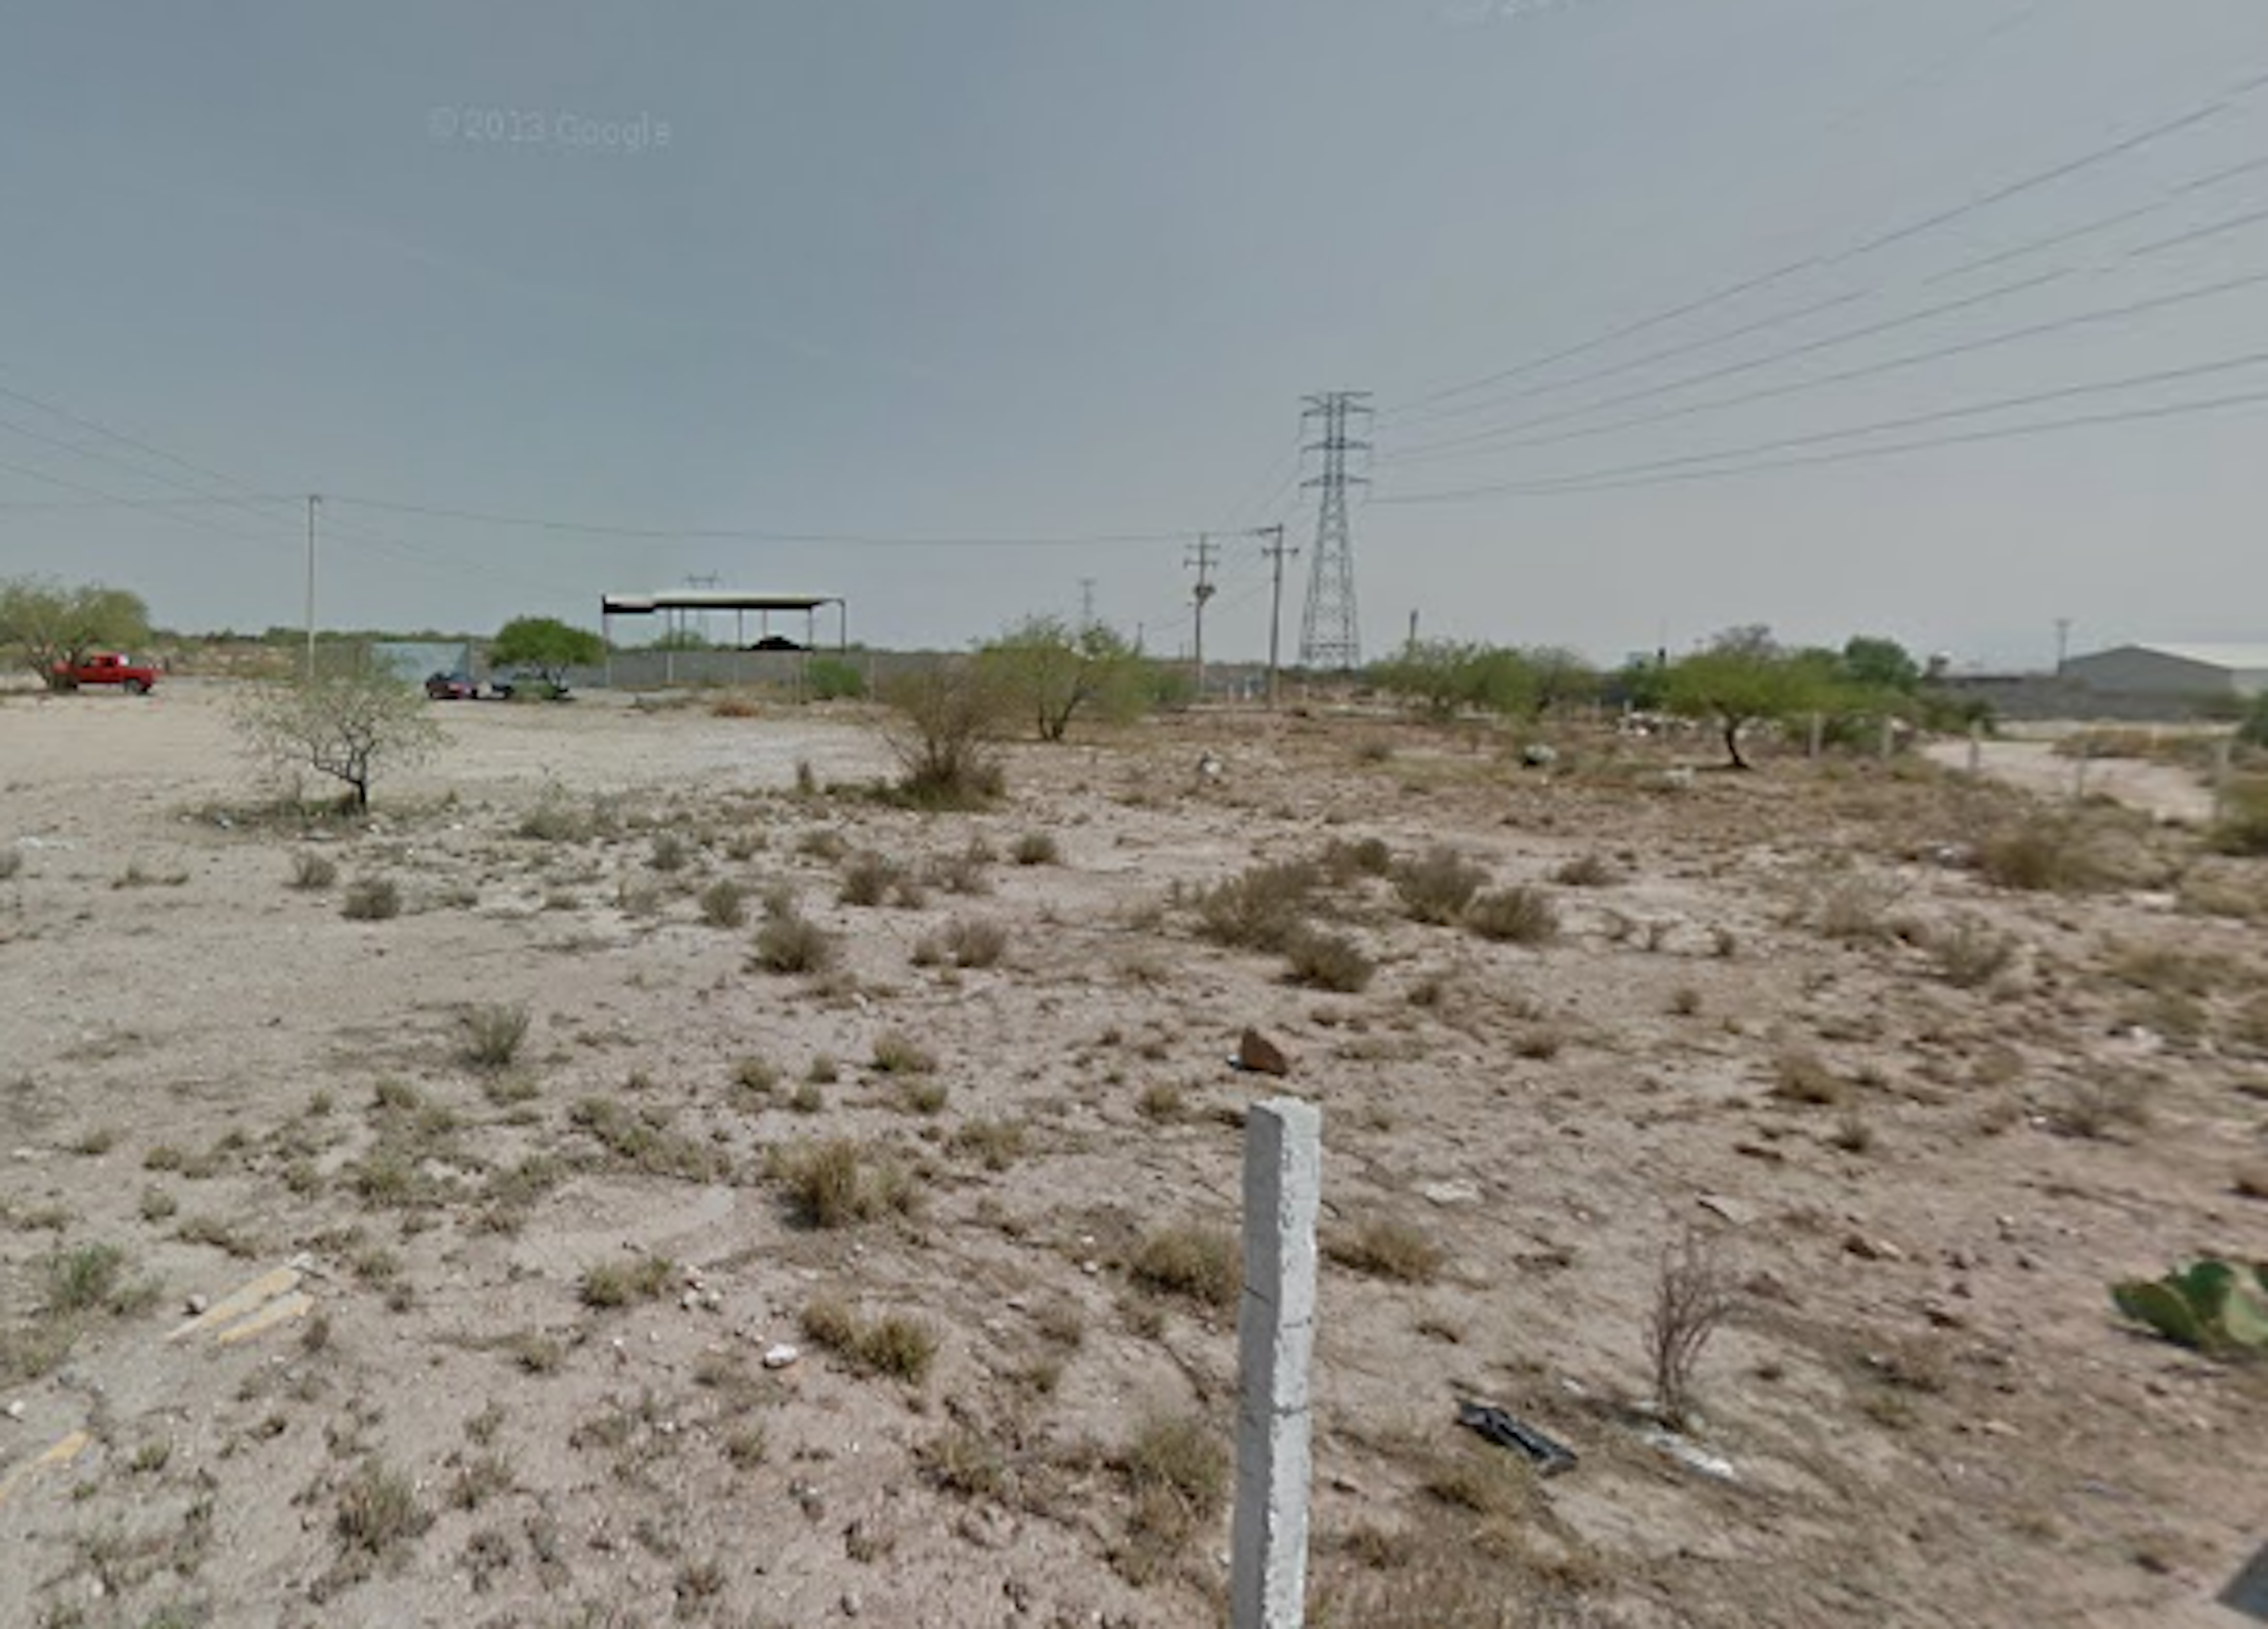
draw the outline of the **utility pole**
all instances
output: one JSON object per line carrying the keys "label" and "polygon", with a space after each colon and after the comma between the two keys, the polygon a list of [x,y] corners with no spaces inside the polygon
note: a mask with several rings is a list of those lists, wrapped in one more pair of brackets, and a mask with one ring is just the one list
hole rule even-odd
{"label": "utility pole", "polygon": [[1366,483],[1365,477],[1348,474],[1348,453],[1367,452],[1371,444],[1348,436],[1349,419],[1371,414],[1367,392],[1337,391],[1312,394],[1305,398],[1302,428],[1312,421],[1321,424],[1319,439],[1305,444],[1302,450],[1321,454],[1320,472],[1301,483],[1319,490],[1317,528],[1301,636],[1300,662],[1307,668],[1350,673],[1359,664],[1359,643],[1351,532],[1347,513],[1346,488]]}
{"label": "utility pole", "polygon": [[1204,618],[1206,604],[1218,590],[1211,579],[1211,571],[1218,559],[1219,550],[1207,534],[1202,535],[1193,555],[1185,558],[1185,565],[1193,565],[1198,574],[1194,591],[1194,654],[1196,699],[1202,703],[1204,690],[1205,668],[1204,638]]}
{"label": "utility pole", "polygon": [[2073,620],[2067,616],[2056,618],[2055,624],[2057,637],[2055,674],[2058,678],[2063,675],[2066,667],[2069,637]]}
{"label": "utility pole", "polygon": [[1081,632],[1095,626],[1094,593],[1097,579],[1091,577],[1079,579],[1081,593]]}
{"label": "utility pole", "polygon": [[1272,542],[1263,546],[1262,554],[1271,562],[1271,607],[1267,680],[1267,706],[1272,711],[1278,706],[1279,697],[1279,671],[1280,618],[1285,558],[1298,552],[1286,547],[1285,525],[1278,524],[1256,528],[1254,535],[1272,539]]}
{"label": "utility pole", "polygon": [[320,501],[319,494],[309,494],[306,500],[306,552],[304,612],[306,641],[305,679],[311,683],[315,676],[316,642],[315,608],[317,555],[317,513]]}

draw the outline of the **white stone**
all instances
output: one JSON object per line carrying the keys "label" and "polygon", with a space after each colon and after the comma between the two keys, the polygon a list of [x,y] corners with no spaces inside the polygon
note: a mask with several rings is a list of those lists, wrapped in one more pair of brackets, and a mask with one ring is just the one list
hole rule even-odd
{"label": "white stone", "polygon": [[763,1367],[770,1369],[780,1369],[792,1365],[799,1360],[799,1350],[792,1345],[780,1343],[768,1346],[761,1360]]}

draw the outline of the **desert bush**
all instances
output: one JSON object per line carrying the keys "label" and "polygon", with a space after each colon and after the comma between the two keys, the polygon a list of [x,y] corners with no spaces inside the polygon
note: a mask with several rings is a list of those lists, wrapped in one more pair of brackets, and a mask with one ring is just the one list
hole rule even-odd
{"label": "desert bush", "polygon": [[872,1322],[863,1320],[845,1303],[833,1296],[821,1296],[807,1303],[801,1318],[806,1337],[846,1358],[859,1372],[880,1374],[918,1386],[925,1380],[939,1350],[939,1341],[935,1328],[924,1320],[902,1314],[887,1315]]}
{"label": "desert bush", "polygon": [[371,664],[248,692],[236,703],[232,723],[252,749],[283,771],[313,770],[343,783],[350,808],[358,814],[366,810],[379,770],[410,766],[430,756],[446,742],[446,735],[430,715],[423,693],[379,665]]}
{"label": "desert bush", "polygon": [[128,1260],[122,1249],[107,1243],[89,1245],[55,1252],[46,1262],[44,1309],[51,1315],[69,1316],[97,1309],[111,1303],[120,1292]]}
{"label": "desert bush", "polygon": [[1463,920],[1471,932],[1489,940],[1533,946],[1549,942],[1557,936],[1559,926],[1558,914],[1550,897],[1538,888],[1518,885],[1476,895],[1463,910]]}
{"label": "desert bush", "polygon": [[1422,1284],[1433,1282],[1446,1259],[1446,1253],[1421,1227],[1396,1219],[1372,1216],[1350,1229],[1330,1234],[1325,1241],[1325,1252],[1331,1261],[1357,1272],[1399,1282]]}
{"label": "desert bush", "polygon": [[1618,873],[1608,860],[1594,851],[1568,859],[1553,873],[1553,880],[1564,886],[1583,888],[1608,887],[1619,881]]}
{"label": "desert bush", "polygon": [[1351,939],[1301,925],[1290,933],[1285,947],[1289,977],[1297,984],[1340,993],[1357,993],[1367,987],[1375,972],[1375,964]]}
{"label": "desert bush", "polygon": [[1991,835],[1977,849],[1977,869],[1989,882],[2009,890],[2040,892],[2077,892],[2101,886],[2105,880],[2102,865],[2080,822],[2074,816],[2040,811]]}
{"label": "desert bush", "polygon": [[1840,1105],[1847,1095],[1847,1087],[1816,1052],[1800,1050],[1793,1050],[1780,1053],[1773,1061],[1772,1096],[1786,1102],[1818,1106]]}
{"label": "desert bush", "polygon": [[[2268,857],[2268,781],[2254,778],[2237,782],[2230,787],[2220,814],[2210,835],[2211,845],[2220,853],[2242,857]],[[2265,706],[2255,715],[2268,711]]]}
{"label": "desert bush", "polygon": [[1391,850],[1384,840],[1374,836],[1350,841],[1336,838],[1328,841],[1318,855],[1317,864],[1334,882],[1346,883],[1361,877],[1383,877],[1390,873],[1394,863]]}
{"label": "desert bush", "polygon": [[1236,947],[1270,952],[1284,951],[1296,930],[1302,926],[1320,880],[1315,867],[1302,861],[1258,865],[1197,894],[1195,902],[1200,931],[1216,942]]}
{"label": "desert bush", "polygon": [[668,1293],[676,1270],[669,1259],[655,1256],[645,1256],[625,1261],[593,1264],[584,1271],[579,1282],[579,1295],[585,1305],[603,1308],[618,1308],[659,1298]]}
{"label": "desert bush", "polygon": [[335,1532],[347,1551],[372,1559],[383,1558],[424,1534],[434,1517],[419,1504],[413,1481],[372,1459],[361,1464],[342,1487],[335,1520]]}
{"label": "desert bush", "polygon": [[1930,936],[1927,943],[1940,977],[1959,988],[1977,988],[1998,977],[2012,963],[2017,949],[2015,940],[1974,918],[1963,916]]}
{"label": "desert bush", "polygon": [[318,891],[330,888],[337,879],[337,867],[335,861],[324,855],[303,851],[294,854],[289,886],[300,891]]}
{"label": "desert bush", "polygon": [[853,855],[844,866],[838,896],[842,904],[866,908],[881,906],[905,875],[902,867],[896,861],[870,850]]}
{"label": "desert bush", "polygon": [[1241,1262],[1238,1239],[1225,1228],[1187,1223],[1155,1230],[1141,1238],[1130,1264],[1136,1281],[1154,1291],[1182,1295],[1219,1310],[1233,1308],[1241,1287]]}
{"label": "desert bush", "polygon": [[978,1159],[990,1171],[1007,1170],[1025,1151],[1027,1140],[1026,1125],[1020,1121],[980,1118],[964,1122],[948,1140],[952,1151]]}
{"label": "desert bush", "polygon": [[767,970],[780,974],[824,973],[835,964],[838,952],[834,936],[792,908],[770,916],[756,934],[755,947],[757,962]]}
{"label": "desert bush", "polygon": [[958,853],[933,856],[927,864],[924,874],[932,885],[958,895],[979,895],[990,892],[991,884],[986,871],[996,858],[981,838],[972,838],[968,845]]}
{"label": "desert bush", "polygon": [[902,770],[897,790],[907,801],[923,807],[968,807],[997,800],[1003,790],[1003,775],[990,744],[1004,724],[1011,702],[994,673],[977,662],[956,659],[884,681],[880,697],[895,715],[883,733]]}
{"label": "desert bush", "polygon": [[349,885],[342,902],[342,914],[350,919],[371,921],[392,919],[401,914],[401,900],[398,885],[390,878],[383,876],[358,878]]}
{"label": "desert bush", "polygon": [[914,955],[916,964],[931,965],[946,961],[961,969],[982,969],[995,966],[1005,952],[1008,936],[1005,926],[996,921],[980,918],[954,918],[936,932],[917,942]]}
{"label": "desert bush", "polygon": [[709,925],[728,929],[741,926],[746,919],[746,887],[734,880],[724,877],[710,884],[700,895],[698,903],[702,919]]}
{"label": "desert bush", "polygon": [[504,1069],[515,1059],[529,1029],[530,1014],[525,1005],[477,1005],[466,1014],[463,1059],[475,1068],[492,1071]]}
{"label": "desert bush", "polygon": [[998,1448],[980,1434],[963,1425],[950,1427],[915,1449],[915,1459],[933,1483],[943,1490],[969,1498],[998,1495],[1006,1483],[1006,1464]]}
{"label": "desert bush", "polygon": [[784,1184],[792,1210],[803,1225],[821,1228],[837,1228],[892,1214],[911,1213],[918,1198],[910,1178],[890,1159],[869,1154],[860,1145],[846,1138],[776,1145],[767,1156],[769,1172]]}
{"label": "desert bush", "polygon": [[655,871],[672,873],[683,869],[692,859],[693,847],[680,832],[664,830],[654,834],[649,845],[648,864]]}
{"label": "desert bush", "polygon": [[937,1066],[936,1056],[901,1031],[887,1029],[875,1038],[872,1050],[873,1066],[886,1075],[919,1074],[933,1072]]}
{"label": "desert bush", "polygon": [[1692,1381],[1704,1349],[1733,1308],[1730,1282],[1708,1237],[1689,1226],[1676,1244],[1665,1249],[1659,1264],[1652,1308],[1644,1333],[1656,1401],[1666,1419],[1681,1425],[1690,1418]]}
{"label": "desert bush", "polygon": [[2120,1129],[2138,1130],[2147,1126],[2152,1119],[2145,1082],[2135,1076],[2104,1072],[2078,1075],[2064,1080],[2051,1114],[2055,1125],[2066,1134],[2088,1139],[2111,1139]]}
{"label": "desert bush", "polygon": [[1037,866],[1059,865],[1062,858],[1059,842],[1052,833],[1035,830],[1021,834],[1011,847],[1010,853],[1012,862],[1020,866]]}
{"label": "desert bush", "polygon": [[1219,1434],[1200,1416],[1151,1414],[1139,1423],[1117,1456],[1133,1494],[1132,1527],[1133,1552],[1115,1559],[1135,1582],[1143,1582],[1163,1567],[1172,1552],[1185,1546],[1218,1519],[1226,1500],[1229,1471],[1228,1454]]}
{"label": "desert bush", "polygon": [[1403,861],[1393,868],[1392,878],[1397,895],[1413,920],[1443,925],[1456,921],[1488,880],[1487,871],[1446,845],[1437,845],[1416,859]]}
{"label": "desert bush", "polygon": [[814,701],[855,700],[864,697],[866,689],[865,675],[858,665],[843,657],[813,654],[804,663],[802,680],[806,696]]}

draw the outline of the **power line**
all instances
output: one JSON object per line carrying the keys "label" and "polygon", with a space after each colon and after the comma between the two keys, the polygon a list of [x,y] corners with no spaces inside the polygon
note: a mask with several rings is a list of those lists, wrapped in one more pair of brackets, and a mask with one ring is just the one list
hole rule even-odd
{"label": "power line", "polygon": [[[1418,451],[1392,460],[1415,461],[1501,453],[1595,438],[1641,426],[1812,392],[1955,357],[1974,353],[2076,328],[2168,309],[2268,284],[2268,271],[2244,274],[2160,296],[2101,307],[1911,352],[1830,373],[1618,418],[1603,424],[1501,441],[1500,445],[1462,452]],[[1722,370],[1682,379],[1638,392],[1538,416],[1502,431],[1502,435],[1680,391],[1735,370]],[[1781,353],[1761,359],[1760,365],[1795,353]]]}
{"label": "power line", "polygon": [[787,531],[736,527],[668,527],[611,525],[459,509],[357,495],[326,493],[326,502],[379,511],[545,531],[659,541],[734,541],[871,547],[1005,548],[1108,546],[1138,544],[1187,543],[1196,534],[1192,529],[1166,532],[1037,535],[932,535]]}
{"label": "power line", "polygon": [[1678,320],[1808,269],[1845,264],[2004,203],[2205,122],[2268,84],[2268,72],[2244,79],[2198,106],[1929,215],[1873,236],[1832,254],[1810,256],[1620,327],[1550,355],[1415,398],[1395,411],[1401,412],[1477,391]]}
{"label": "power line", "polygon": [[[2177,368],[1977,402],[1841,429],[1771,439],[1705,453],[1640,462],[1558,477],[1386,497],[1381,503],[1404,505],[1465,501],[1489,496],[1611,490],[1654,484],[1668,478],[1700,478],[1813,461],[1843,461],[1854,454],[1833,454],[1813,460],[1770,460],[1724,470],[1700,470],[1689,476],[1675,477],[1667,474],[1693,466],[1749,459],[1755,455],[2040,405],[2051,401],[2147,387],[2268,365],[2268,350]],[[1858,449],[1858,456],[1890,453],[2070,426],[2104,424],[2176,415],[2268,399],[2266,391],[2167,407],[2126,409],[2069,420],[1940,438],[1881,449]]]}

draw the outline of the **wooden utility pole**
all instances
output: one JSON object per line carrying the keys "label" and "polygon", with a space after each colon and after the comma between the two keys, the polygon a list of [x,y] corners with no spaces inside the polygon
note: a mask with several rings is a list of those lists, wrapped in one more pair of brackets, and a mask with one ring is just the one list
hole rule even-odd
{"label": "wooden utility pole", "polygon": [[1285,527],[1281,524],[1256,528],[1255,535],[1273,539],[1261,552],[1271,562],[1271,608],[1267,680],[1267,705],[1272,711],[1278,706],[1279,697],[1280,615],[1285,558],[1298,552],[1285,544]]}

